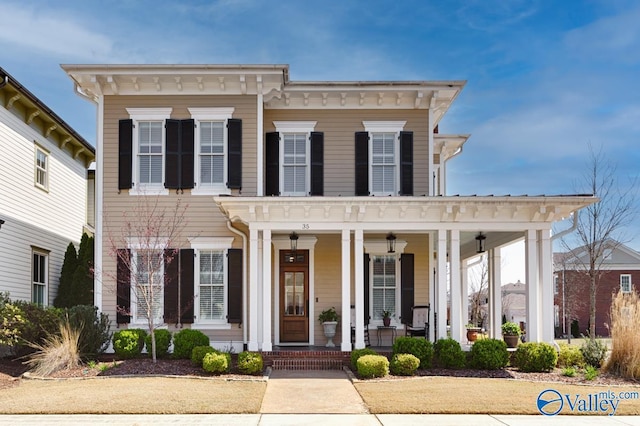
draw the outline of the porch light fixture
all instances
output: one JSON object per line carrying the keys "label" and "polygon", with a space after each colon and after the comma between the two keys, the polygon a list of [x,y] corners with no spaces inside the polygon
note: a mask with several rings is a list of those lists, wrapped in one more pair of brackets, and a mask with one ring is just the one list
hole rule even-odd
{"label": "porch light fixture", "polygon": [[484,253],[485,251],[485,242],[486,236],[481,233],[483,232],[481,232],[475,237],[476,243],[476,252],[479,253]]}
{"label": "porch light fixture", "polygon": [[388,253],[395,253],[395,249],[396,237],[393,233],[389,232],[386,237],[388,249]]}
{"label": "porch light fixture", "polygon": [[297,233],[296,232],[292,232],[289,236],[290,242],[290,248],[293,253],[295,253],[297,250],[297,242],[299,237]]}

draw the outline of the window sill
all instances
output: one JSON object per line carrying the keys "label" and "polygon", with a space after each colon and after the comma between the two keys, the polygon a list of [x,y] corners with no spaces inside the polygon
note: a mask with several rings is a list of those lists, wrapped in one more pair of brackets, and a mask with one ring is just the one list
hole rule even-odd
{"label": "window sill", "polygon": [[200,187],[198,188],[193,188],[191,191],[191,195],[204,195],[208,196],[223,195],[230,195],[232,191],[228,188],[224,187]]}
{"label": "window sill", "polygon": [[147,187],[145,188],[135,188],[129,189],[129,195],[134,196],[142,196],[163,195],[169,195],[169,190],[165,188],[155,187]]}
{"label": "window sill", "polygon": [[194,323],[192,327],[193,329],[204,330],[227,330],[231,329],[231,324],[229,323],[221,323],[217,324],[211,323],[210,324],[204,323]]}
{"label": "window sill", "polygon": [[[141,321],[131,321],[128,328],[138,328],[144,330],[148,332],[149,329],[148,324],[145,320]],[[168,324],[164,323],[163,324],[155,326],[155,329],[168,329]]]}

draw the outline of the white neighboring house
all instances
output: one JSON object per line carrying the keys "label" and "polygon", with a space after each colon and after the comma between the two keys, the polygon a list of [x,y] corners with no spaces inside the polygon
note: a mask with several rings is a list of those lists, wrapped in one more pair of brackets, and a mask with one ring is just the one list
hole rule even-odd
{"label": "white neighboring house", "polygon": [[86,225],[94,221],[87,219],[88,185],[87,168],[95,159],[95,152],[93,147],[48,107],[0,67],[0,292],[9,292],[12,300],[26,300],[45,305],[52,305],[57,292],[59,278],[66,249],[70,241],[78,245],[83,231],[92,232],[92,227]]}

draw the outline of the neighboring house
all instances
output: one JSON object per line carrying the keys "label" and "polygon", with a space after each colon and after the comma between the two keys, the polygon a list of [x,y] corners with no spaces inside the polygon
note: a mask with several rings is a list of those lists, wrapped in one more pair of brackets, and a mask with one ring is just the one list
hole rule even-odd
{"label": "neighboring house", "polygon": [[95,158],[93,147],[41,101],[0,67],[0,292],[9,292],[12,299],[28,300],[43,305],[52,305],[56,295],[61,268],[67,246],[71,242],[78,245],[86,224],[87,208],[87,167]]}
{"label": "neighboring house", "polygon": [[[463,88],[464,81],[290,82],[288,65],[63,65],[78,90],[97,105],[96,224],[96,268],[103,278],[96,281],[95,304],[121,326],[144,326],[125,273],[115,280],[119,266],[109,249],[108,231],[123,227],[122,212],[132,210],[140,196],[154,194],[168,207],[180,199],[188,205],[184,229],[177,242],[180,262],[164,269],[169,284],[158,304],[159,319],[169,328],[189,326],[207,332],[213,345],[269,351],[276,345],[312,345],[326,342],[316,316],[324,309],[335,306],[342,319],[335,340],[342,350],[350,350],[350,306],[355,305],[355,348],[364,347],[364,328],[382,325],[381,310],[390,310],[399,331],[411,317],[411,306],[430,304],[430,339],[447,334],[447,287],[451,288],[450,324],[452,337],[462,341],[467,314],[462,307],[466,300],[461,271],[466,260],[477,255],[477,243],[482,243],[489,255],[493,288],[499,288],[499,247],[524,238],[527,249],[528,319],[530,340],[553,339],[553,298],[550,229],[554,221],[598,200],[589,196],[446,196],[446,162],[460,152],[469,135],[437,133],[437,126]],[[500,291],[493,293],[489,333],[499,337],[501,320]],[[149,247],[137,247],[134,235],[127,246],[117,247],[133,256]]]}
{"label": "neighboring house", "polygon": [[519,324],[526,325],[526,283],[521,283],[518,279],[518,282],[506,284],[501,287],[502,297],[502,308],[505,319]]}
{"label": "neighboring house", "polygon": [[[583,246],[569,252],[559,253],[554,253],[554,287],[555,295],[554,300],[556,315],[557,334],[566,336],[571,330],[567,328],[565,320],[568,316],[569,322],[577,320],[579,333],[587,335],[589,329],[590,307],[590,279],[587,272],[589,257]],[[597,280],[596,305],[596,336],[610,336],[610,310],[613,297],[620,291],[627,293],[634,292],[636,283],[640,283],[640,253],[621,243],[610,241],[603,252],[603,256],[597,260],[599,272]]]}

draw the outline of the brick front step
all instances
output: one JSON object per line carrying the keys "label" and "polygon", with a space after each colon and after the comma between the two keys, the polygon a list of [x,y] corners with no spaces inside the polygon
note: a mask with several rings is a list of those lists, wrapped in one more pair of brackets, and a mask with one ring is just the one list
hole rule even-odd
{"label": "brick front step", "polygon": [[344,366],[348,366],[350,362],[350,352],[335,351],[295,350],[277,350],[279,351],[265,352],[262,353],[266,365],[270,366],[274,369],[301,370],[317,370],[340,369]]}
{"label": "brick front step", "polygon": [[302,358],[300,359],[274,359],[272,363],[272,368],[275,370],[341,370],[344,364],[341,359],[330,359],[326,358],[322,359]]}

